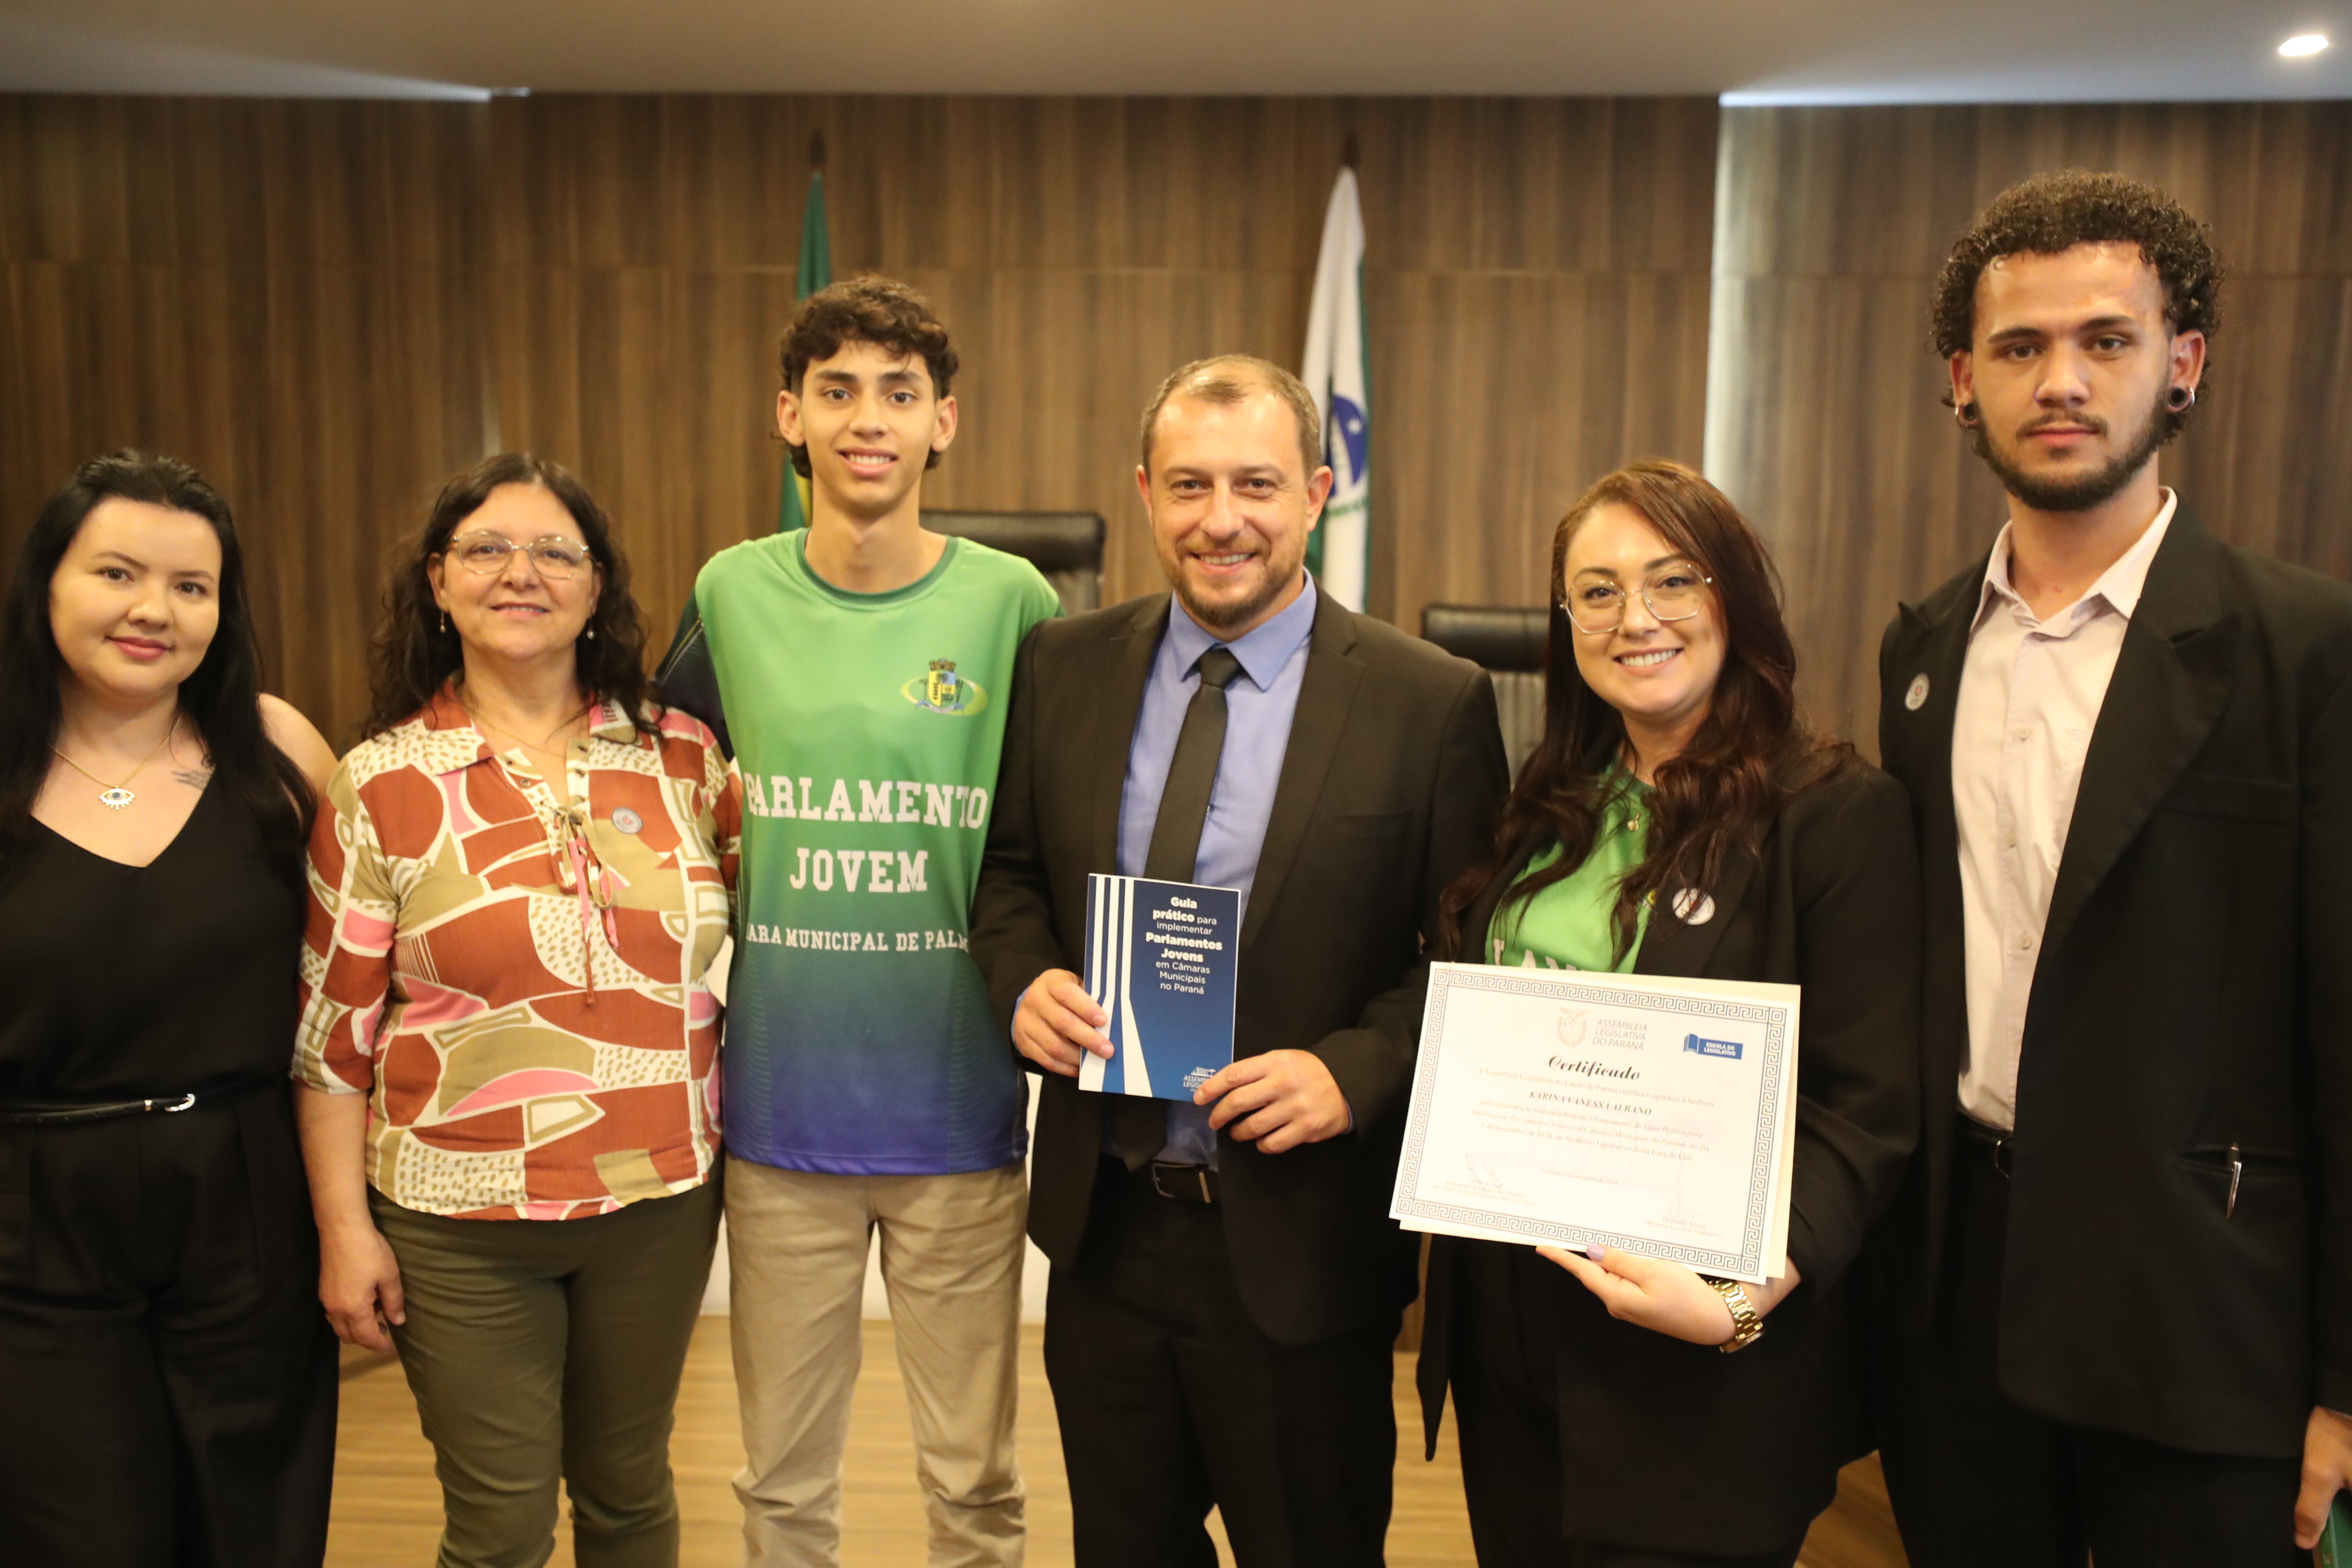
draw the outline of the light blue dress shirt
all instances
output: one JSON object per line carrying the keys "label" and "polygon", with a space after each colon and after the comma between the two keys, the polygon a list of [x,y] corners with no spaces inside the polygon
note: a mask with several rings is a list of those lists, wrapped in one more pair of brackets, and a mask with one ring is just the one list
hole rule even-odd
{"label": "light blue dress shirt", "polygon": [[[1275,616],[1227,646],[1240,663],[1241,672],[1227,688],[1227,725],[1198,850],[1193,882],[1238,889],[1244,919],[1303,682],[1318,593],[1311,575],[1297,599]],[[1122,876],[1142,876],[1162,795],[1186,712],[1200,686],[1197,661],[1219,641],[1171,597],[1169,623],[1148,678],[1130,748],[1118,821],[1118,869]],[[1208,1124],[1208,1109],[1170,1101],[1164,1161],[1215,1165],[1217,1136]]]}

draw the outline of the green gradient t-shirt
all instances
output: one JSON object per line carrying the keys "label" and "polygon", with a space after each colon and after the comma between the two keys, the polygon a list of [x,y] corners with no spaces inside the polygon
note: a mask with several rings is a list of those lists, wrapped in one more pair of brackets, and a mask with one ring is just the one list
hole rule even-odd
{"label": "green gradient t-shirt", "polygon": [[1026,561],[956,538],[920,581],[890,594],[859,595],[833,588],[806,566],[804,531],[734,545],[705,564],[694,592],[745,795],[740,872],[724,1051],[726,1143],[740,1157],[788,1169],[859,1174],[942,1173],[996,1168],[1024,1154],[1024,1084],[967,950],[968,921],[999,763],[1014,656],[1027,630],[1060,609],[1053,590]]}
{"label": "green gradient t-shirt", "polygon": [[[1614,953],[1614,910],[1622,879],[1639,866],[1645,853],[1650,788],[1621,774],[1621,785],[1603,807],[1594,846],[1582,865],[1523,904],[1499,906],[1488,930],[1486,963],[1508,966],[1630,973],[1636,962],[1651,912],[1646,903],[1638,910],[1635,935],[1622,958]],[[1519,879],[1536,875],[1559,861],[1561,848],[1556,841],[1531,859]]]}

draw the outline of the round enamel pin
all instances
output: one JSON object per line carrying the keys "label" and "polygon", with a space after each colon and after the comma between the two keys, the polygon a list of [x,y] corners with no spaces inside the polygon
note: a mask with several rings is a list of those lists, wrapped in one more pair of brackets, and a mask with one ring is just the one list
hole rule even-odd
{"label": "round enamel pin", "polygon": [[638,834],[644,826],[643,817],[635,810],[625,806],[616,808],[612,814],[611,820],[614,827],[624,834],[634,835]]}
{"label": "round enamel pin", "polygon": [[1716,904],[1712,897],[1695,889],[1685,888],[1676,894],[1672,901],[1673,913],[1685,924],[1695,926],[1706,924],[1716,914]]}
{"label": "round enamel pin", "polygon": [[1904,700],[1906,710],[1916,711],[1923,706],[1929,693],[1930,684],[1927,676],[1923,672],[1915,676],[1906,691]]}

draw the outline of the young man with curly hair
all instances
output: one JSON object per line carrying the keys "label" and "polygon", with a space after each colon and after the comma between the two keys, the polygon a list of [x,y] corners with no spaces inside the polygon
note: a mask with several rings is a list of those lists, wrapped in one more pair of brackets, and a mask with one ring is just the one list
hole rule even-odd
{"label": "young man with curly hair", "polygon": [[665,696],[711,721],[730,747],[745,789],[744,837],[724,1059],[732,1349],[748,1462],[738,1479],[749,1564],[826,1568],[839,1561],[841,1461],[859,1357],[861,1298],[871,1235],[877,1230],[914,1429],[934,1568],[1008,1568],[1023,1560],[1024,1502],[1013,1447],[1024,1209],[1025,1089],[967,950],[968,920],[996,776],[1015,651],[1030,627],[1059,612],[1055,592],[1027,562],[921,527],[921,480],[956,436],[955,352],[924,300],[904,285],[870,276],[832,286],[804,300],[782,338],[776,422],[796,470],[813,480],[810,527],[730,547],[709,561],[663,674]]}
{"label": "young man with curly hair", "polygon": [[1881,754],[1915,799],[1926,891],[1924,1157],[1884,1235],[1901,1307],[1882,1390],[1885,1470],[1914,1564],[2296,1564],[2352,1465],[2352,588],[2219,542],[2158,477],[2157,456],[2200,402],[2222,271],[2202,225],[2158,189],[2112,174],[2040,175],[1998,196],[1955,247],[1939,280],[1932,321],[1956,417],[2008,492],[2008,517],[1988,557],[1899,616],[1882,644]]}

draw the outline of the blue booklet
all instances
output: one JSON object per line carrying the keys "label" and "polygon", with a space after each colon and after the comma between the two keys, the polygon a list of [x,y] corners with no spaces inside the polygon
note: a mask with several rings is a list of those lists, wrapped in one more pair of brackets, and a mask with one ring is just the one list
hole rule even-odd
{"label": "blue booklet", "polygon": [[1090,995],[1110,1016],[1106,1031],[1116,1048],[1112,1058],[1087,1056],[1077,1080],[1083,1089],[1190,1102],[1196,1089],[1234,1060],[1240,896],[1236,889],[1098,874],[1089,875],[1085,983]]}

